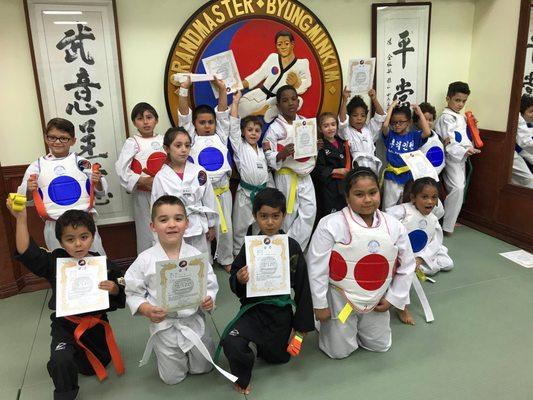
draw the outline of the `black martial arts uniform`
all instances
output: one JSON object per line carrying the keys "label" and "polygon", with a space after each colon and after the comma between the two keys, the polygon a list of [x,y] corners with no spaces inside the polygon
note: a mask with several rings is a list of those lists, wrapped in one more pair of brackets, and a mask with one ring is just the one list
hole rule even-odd
{"label": "black martial arts uniform", "polygon": [[[67,400],[76,398],[79,389],[78,382],[78,373],[85,375],[94,375],[95,371],[88,359],[85,352],[76,342],[74,331],[79,325],[63,317],[56,317],[54,312],[50,315],[51,322],[51,354],[47,369],[55,385],[54,400]],[[27,250],[22,254],[17,254],[16,259],[37,276],[45,278],[50,284],[52,288],[52,295],[48,305],[51,310],[56,310],[56,258],[70,258],[70,256],[64,249],[60,248],[50,252],[38,247],[31,239]],[[80,339],[82,344],[86,346],[98,359],[105,367],[111,360],[111,355],[107,345],[105,330],[103,324],[97,324],[84,332]],[[116,265],[107,260],[108,279],[118,284],[119,292],[116,296],[109,295],[110,307],[106,310],[77,315],[76,317],[93,316],[99,316],[102,321],[108,321],[106,312],[125,307],[125,295],[124,286],[116,281],[123,276]],[[88,256],[97,256],[97,253],[89,253]]]}
{"label": "black martial arts uniform", "polygon": [[291,286],[294,290],[294,302],[296,306],[294,316],[290,299],[290,295],[246,298],[246,285],[239,283],[236,275],[238,270],[247,265],[244,244],[233,263],[229,280],[231,289],[239,298],[241,303],[241,309],[253,303],[269,300],[279,301],[278,305],[268,304],[258,304],[250,308],[231,326],[228,335],[222,338],[221,345],[230,365],[231,372],[239,378],[236,383],[242,388],[248,387],[250,380],[255,357],[248,343],[253,342],[257,348],[257,356],[270,363],[287,363],[290,358],[287,348],[292,328],[299,332],[309,332],[314,330],[314,316],[305,258],[297,241],[289,237],[290,269]]}
{"label": "black martial arts uniform", "polygon": [[343,182],[343,179],[336,179],[331,176],[333,169],[346,167],[346,158],[344,141],[336,137],[339,147],[339,149],[328,141],[324,140],[323,148],[318,151],[316,165],[312,173],[312,177],[315,185],[315,191],[317,195],[317,201],[318,205],[316,222],[318,222],[321,218],[344,208],[346,204]]}

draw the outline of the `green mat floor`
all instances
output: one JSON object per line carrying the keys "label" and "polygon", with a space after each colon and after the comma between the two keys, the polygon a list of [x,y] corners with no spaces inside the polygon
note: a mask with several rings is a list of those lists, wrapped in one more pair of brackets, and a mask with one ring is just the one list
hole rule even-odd
{"label": "green mat floor", "polygon": [[[417,321],[414,327],[402,325],[392,313],[393,346],[387,353],[375,353],[359,350],[344,360],[331,360],[318,350],[316,333],[305,338],[302,353],[287,365],[274,366],[258,361],[254,370],[251,395],[246,396],[236,393],[229,382],[216,372],[198,376],[190,376],[177,386],[166,386],[158,377],[153,357],[148,365],[138,369],[137,362],[141,358],[148,335],[148,322],[142,317],[132,318],[127,309],[111,313],[110,319],[126,365],[126,375],[117,377],[112,367],[108,368],[109,378],[101,384],[93,377],[80,377],[80,399],[113,399],[144,400],[172,398],[201,400],[212,399],[336,399],[404,400],[452,399],[456,400],[533,399],[533,272],[513,263],[497,254],[517,248],[466,227],[459,227],[453,237],[444,239],[456,266],[453,271],[437,275],[435,284],[422,283],[435,315],[435,323],[426,324],[416,295],[412,294],[411,309]],[[0,400],[29,400],[52,399],[53,385],[46,371],[50,342],[49,329],[48,290],[15,296],[0,301]],[[217,273],[220,287],[216,310],[209,324],[215,339],[238,310],[238,300],[229,290],[226,273],[219,269]],[[227,361],[221,356],[221,365],[227,368]]]}

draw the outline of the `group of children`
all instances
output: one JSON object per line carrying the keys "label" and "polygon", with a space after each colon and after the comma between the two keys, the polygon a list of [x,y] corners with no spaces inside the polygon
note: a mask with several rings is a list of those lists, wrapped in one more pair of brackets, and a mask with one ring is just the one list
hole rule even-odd
{"label": "group of children", "polygon": [[[385,114],[372,89],[369,93],[376,114],[368,121],[368,107],[359,95],[350,99],[348,90],[344,91],[339,117],[326,112],[317,119],[322,140],[317,157],[294,159],[294,122],[300,119],[298,95],[294,87],[285,84],[275,93],[279,114],[267,130],[261,146],[263,123],[258,116],[239,117],[240,92],[235,94],[229,108],[223,81],[213,81],[219,92],[217,109],[206,106],[189,107],[190,79],[179,84],[179,127],[168,129],[163,137],[154,133],[158,120],[157,111],[147,103],[137,104],[130,115],[138,133],[126,141],[115,168],[125,189],[134,196],[138,256],[123,278],[110,262],[109,280],[100,283],[100,289],[109,291],[111,309],[79,316],[58,318],[52,313],[52,353],[48,368],[55,385],[54,398],[68,399],[77,397],[77,372],[105,377],[100,370],[113,359],[120,374],[124,368],[107,333],[110,329],[105,312],[128,305],[132,314],[150,319],[150,335],[143,359],[145,363],[154,350],[160,377],[167,384],[179,383],[189,373],[205,373],[213,366],[201,351],[204,347],[213,355],[215,346],[205,322],[206,313],[214,312],[219,285],[210,264],[207,273],[207,295],[198,307],[169,313],[157,303],[156,262],[211,252],[211,242],[216,241],[215,260],[230,272],[229,286],[241,301],[241,310],[223,332],[220,344],[229,362],[231,372],[236,375],[235,389],[248,394],[255,357],[274,363],[288,363],[287,344],[317,328],[320,349],[331,358],[345,358],[359,347],[374,351],[387,351],[392,343],[388,309],[395,306],[403,323],[415,323],[406,308],[415,273],[431,275],[454,266],[443,244],[443,232],[452,233],[462,203],[466,157],[478,153],[468,138],[465,119],[460,113],[470,92],[466,83],[454,82],[449,87],[447,97],[448,106],[431,130],[436,110],[428,103],[413,106],[414,112],[393,102]],[[17,220],[16,244],[19,260],[38,275],[48,279],[55,295],[55,258],[64,257],[80,258],[104,253],[94,222],[87,212],[94,213],[93,198],[106,190],[105,180],[89,162],[68,151],[75,141],[74,128],[68,121],[57,118],[49,122],[45,135],[51,153],[29,166],[18,193],[27,192],[44,211],[46,244],[53,252],[40,251],[29,237],[25,210],[17,211],[8,199],[7,205]],[[258,234],[271,236],[280,233],[289,235],[290,277],[295,299],[288,296],[246,297],[246,286],[249,278],[244,241],[245,235]],[[447,196],[442,210],[437,182],[427,177],[415,181],[399,154],[421,149],[442,175]],[[233,159],[241,179],[233,202],[229,186],[231,169],[227,141],[233,149]],[[385,167],[375,153],[375,142],[381,138],[387,147]],[[384,189],[380,188],[380,173],[384,173]],[[55,310],[54,296],[48,307]],[[445,217],[442,229],[438,220]]]}

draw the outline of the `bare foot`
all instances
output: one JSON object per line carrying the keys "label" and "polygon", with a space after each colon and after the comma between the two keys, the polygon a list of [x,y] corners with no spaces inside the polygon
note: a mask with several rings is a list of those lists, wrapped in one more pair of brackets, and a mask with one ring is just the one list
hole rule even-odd
{"label": "bare foot", "polygon": [[402,323],[409,325],[415,325],[415,321],[413,316],[412,315],[409,311],[407,307],[406,306],[404,310],[398,310],[398,316]]}
{"label": "bare foot", "polygon": [[225,271],[228,273],[232,272],[231,271],[232,264],[231,266],[231,264],[229,265],[224,266]]}
{"label": "bare foot", "polygon": [[452,232],[443,231],[443,235],[446,237],[450,237],[452,236]]}
{"label": "bare foot", "polygon": [[249,384],[248,387],[244,389],[239,386],[239,385],[235,383],[234,386],[235,390],[239,393],[241,394],[245,394],[246,395],[251,393],[251,387]]}

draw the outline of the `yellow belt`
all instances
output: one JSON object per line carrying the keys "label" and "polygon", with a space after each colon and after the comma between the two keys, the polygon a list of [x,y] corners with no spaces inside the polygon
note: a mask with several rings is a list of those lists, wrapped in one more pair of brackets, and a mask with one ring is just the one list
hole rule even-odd
{"label": "yellow belt", "polygon": [[404,173],[410,171],[409,167],[406,165],[407,166],[398,167],[394,167],[390,164],[387,164],[386,168],[383,171],[380,181],[380,186],[382,186],[383,185],[384,177],[386,171],[394,173],[395,175],[399,175]]}
{"label": "yellow belt", "polygon": [[294,210],[294,207],[296,196],[298,176],[294,171],[288,168],[282,168],[276,172],[280,175],[291,175],[291,182],[289,196],[288,198],[287,211],[288,214],[292,214]]}
{"label": "yellow belt", "polygon": [[223,211],[221,203],[219,198],[221,195],[229,190],[229,185],[226,185],[218,188],[214,188],[214,192],[216,196],[215,198],[219,215],[220,221],[220,228],[222,233],[226,233],[228,232],[226,220]]}

